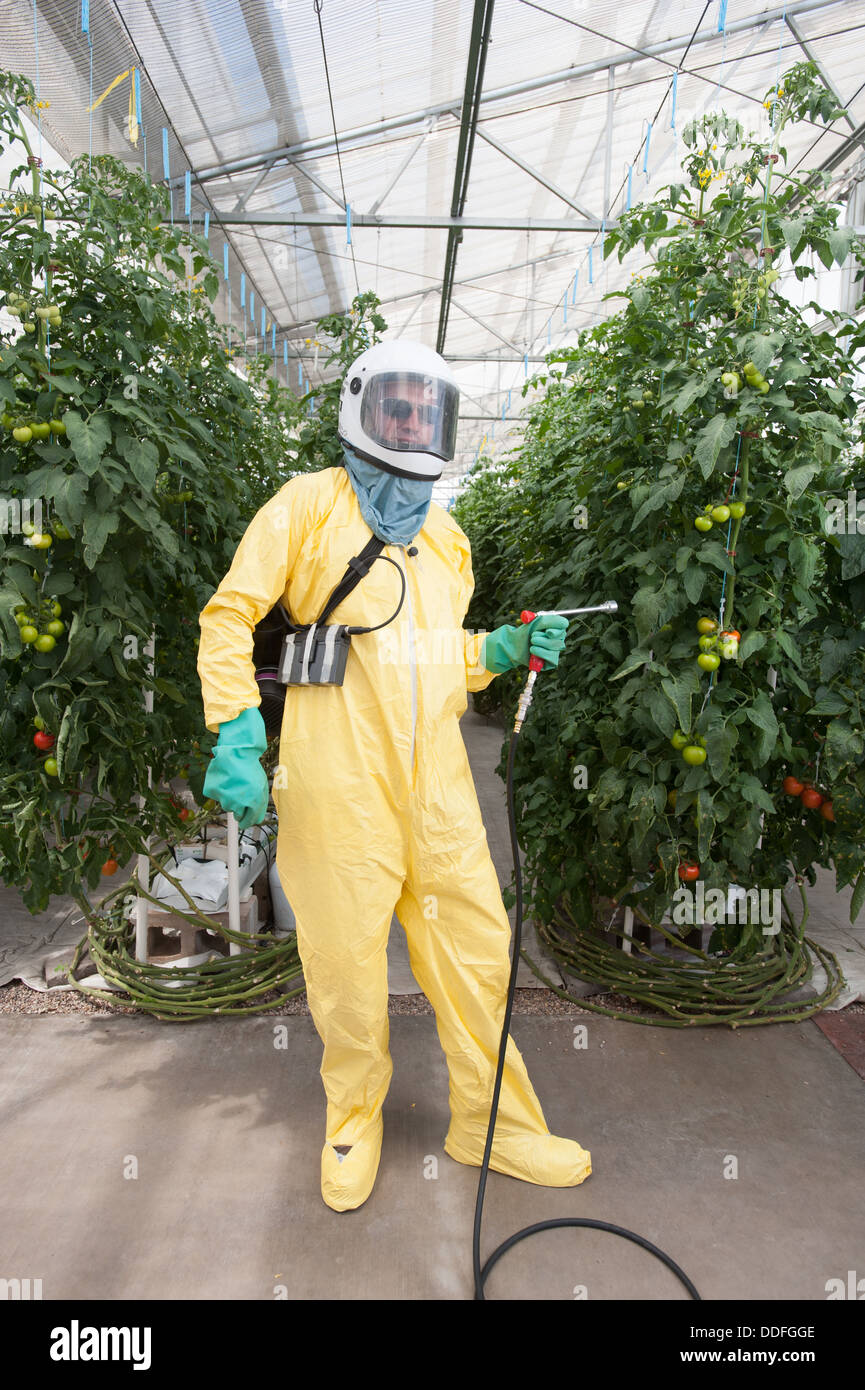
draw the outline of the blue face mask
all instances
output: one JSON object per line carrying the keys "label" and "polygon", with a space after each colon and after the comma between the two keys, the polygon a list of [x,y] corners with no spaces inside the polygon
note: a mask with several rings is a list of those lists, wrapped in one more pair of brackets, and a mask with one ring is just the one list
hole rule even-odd
{"label": "blue face mask", "polygon": [[433,480],[409,479],[390,474],[358,457],[349,447],[343,444],[345,467],[358,501],[363,516],[373,533],[388,544],[408,545],[422,528],[427,515],[432,496]]}

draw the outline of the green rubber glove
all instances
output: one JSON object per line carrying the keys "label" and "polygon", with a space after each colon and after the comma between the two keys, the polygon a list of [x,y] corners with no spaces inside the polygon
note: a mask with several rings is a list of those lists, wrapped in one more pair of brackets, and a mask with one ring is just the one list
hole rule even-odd
{"label": "green rubber glove", "polygon": [[516,626],[504,625],[487,634],[482,645],[481,661],[486,670],[499,674],[523,665],[528,666],[530,656],[537,656],[550,665],[557,666],[560,653],[564,645],[566,631],[569,625],[567,618],[556,614],[541,614],[529,624]]}
{"label": "green rubber glove", "polygon": [[267,737],[263,718],[258,707],[250,707],[234,719],[220,725],[217,742],[204,782],[204,794],[219,802],[223,809],[235,813],[240,831],[262,822],[266,813],[270,794],[267,775],[259,760],[266,749]]}

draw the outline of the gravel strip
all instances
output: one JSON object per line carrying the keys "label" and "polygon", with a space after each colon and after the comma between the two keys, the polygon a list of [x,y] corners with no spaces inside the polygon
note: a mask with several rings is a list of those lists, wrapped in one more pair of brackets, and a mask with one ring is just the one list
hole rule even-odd
{"label": "gravel strip", "polygon": [[[79,1014],[119,1015],[145,1014],[146,1010],[106,1004],[71,990],[36,991],[18,980],[0,988],[0,1014]],[[552,991],[542,988],[520,988],[515,991],[513,1013],[517,1015],[538,1016],[566,1016],[591,1013],[578,1004],[561,998]],[[433,1015],[433,1009],[424,995],[418,994],[389,996],[388,1014],[392,1016]],[[648,1009],[622,996],[607,993],[590,996],[591,1003],[626,1013],[646,1014]],[[286,1000],[279,1013],[288,1016],[311,1016],[305,993]],[[865,1014],[865,1002],[856,1002],[846,1006],[845,1014]],[[264,1004],[276,996],[272,992],[262,998]]]}

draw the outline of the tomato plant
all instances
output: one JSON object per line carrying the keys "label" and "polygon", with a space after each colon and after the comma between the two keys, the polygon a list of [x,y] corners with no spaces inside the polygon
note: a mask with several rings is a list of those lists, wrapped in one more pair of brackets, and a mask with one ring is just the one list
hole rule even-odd
{"label": "tomato plant", "polygon": [[[519,752],[518,810],[526,859],[527,898],[542,925],[564,906],[578,929],[592,928],[602,899],[613,897],[655,925],[669,912],[679,864],[695,854],[706,887],[780,888],[814,878],[815,866],[834,867],[838,888],[854,883],[853,915],[865,898],[865,536],[831,534],[826,501],[863,481],[854,354],[865,345],[865,327],[852,315],[825,313],[829,326],[814,330],[768,272],[765,247],[786,248],[797,280],[814,275],[805,255],[813,251],[826,266],[865,261],[862,241],[823,198],[824,176],[786,168],[783,129],[804,117],[834,120],[838,112],[808,63],[793,69],[773,128],[763,140],[720,112],[685,127],[685,179],[619,216],[604,253],[642,258],[618,313],[579,333],[575,347],[548,354],[546,372],[527,385],[545,390],[526,407],[523,446],[505,459],[479,461],[453,511],[472,542],[476,588],[468,621],[480,629],[514,621],[522,608],[568,608],[617,601],[617,613],[573,619],[556,676],[539,676]],[[779,794],[783,777],[815,760],[815,733],[820,751],[814,781],[832,785],[834,824]],[[514,708],[522,677],[498,676],[476,706]],[[587,769],[588,785],[577,789],[549,757],[555,747],[568,748]],[[696,661],[697,633],[720,641]],[[576,506],[587,509],[588,525],[574,529]],[[759,933],[747,949],[766,947]]]}
{"label": "tomato plant", "polygon": [[[248,521],[293,473],[324,463],[299,439],[309,420],[308,403],[276,382],[270,355],[248,356],[244,379],[231,364],[228,328],[216,322],[211,306],[220,286],[219,271],[202,236],[169,218],[168,193],[141,171],[109,156],[79,157],[63,173],[36,166],[19,113],[34,97],[29,79],[0,71],[0,151],[21,151],[21,163],[8,176],[32,184],[28,216],[7,199],[0,202],[0,285],[14,325],[0,336],[0,403],[8,425],[0,433],[0,494],[5,499],[41,499],[40,524],[0,532],[0,879],[21,888],[26,907],[43,911],[52,895],[100,885],[99,845],[112,842],[123,863],[152,835],[170,840],[182,831],[162,785],[188,766],[191,790],[200,804],[213,736],[204,730],[196,663],[199,614],[227,570]],[[348,314],[356,337],[368,332],[374,296]],[[53,738],[48,759],[30,742],[36,719]],[[22,332],[23,314],[32,315],[33,333]],[[78,842],[91,846],[86,865]]]}

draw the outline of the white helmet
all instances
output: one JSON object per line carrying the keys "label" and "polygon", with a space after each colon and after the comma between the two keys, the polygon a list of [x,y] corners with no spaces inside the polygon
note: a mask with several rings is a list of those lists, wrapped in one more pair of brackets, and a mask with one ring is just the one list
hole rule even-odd
{"label": "white helmet", "polygon": [[340,396],[338,426],[340,440],[369,462],[396,476],[413,479],[436,480],[442,475],[442,464],[454,458],[458,417],[459,390],[450,368],[438,353],[419,343],[400,339],[374,345],[359,356],[346,372]]}

